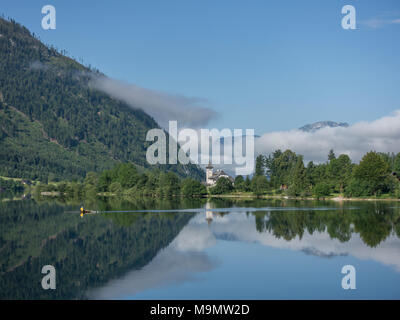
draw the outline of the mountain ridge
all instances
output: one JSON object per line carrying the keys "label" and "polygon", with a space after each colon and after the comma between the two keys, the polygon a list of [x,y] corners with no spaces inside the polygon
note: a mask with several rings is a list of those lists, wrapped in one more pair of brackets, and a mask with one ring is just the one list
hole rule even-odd
{"label": "mountain ridge", "polygon": [[173,171],[182,177],[191,176],[200,180],[204,174],[200,167],[190,164],[164,165],[150,166],[146,160],[146,150],[151,143],[146,141],[147,130],[160,127],[154,119],[139,108],[132,108],[125,103],[93,88],[89,84],[91,79],[102,74],[98,71],[82,65],[73,59],[62,54],[52,47],[47,46],[31,34],[29,30],[12,20],[0,19],[0,175],[46,181],[63,179],[80,180],[90,171],[99,172],[112,167],[119,162],[131,162],[143,170],[155,167],[163,171]]}
{"label": "mountain ridge", "polygon": [[344,122],[338,122],[327,120],[323,121],[320,121],[309,124],[306,125],[298,129],[305,132],[314,132],[323,128],[328,127],[332,127],[330,128],[337,127],[348,127],[349,125],[348,123]]}

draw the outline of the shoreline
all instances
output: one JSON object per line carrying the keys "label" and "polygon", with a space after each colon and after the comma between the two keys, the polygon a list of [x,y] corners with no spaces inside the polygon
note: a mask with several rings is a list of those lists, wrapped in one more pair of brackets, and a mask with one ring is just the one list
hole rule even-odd
{"label": "shoreline", "polygon": [[[286,200],[309,201],[323,201],[346,202],[355,202],[359,201],[366,202],[400,202],[400,198],[357,198],[333,197],[320,198],[310,197],[293,197],[281,195],[264,195],[258,196],[251,194],[224,194],[216,195],[209,194],[201,196],[193,197],[175,196],[172,198],[183,198],[187,199],[202,198],[209,199],[216,198],[252,200],[252,199],[279,200]],[[62,196],[59,192],[41,192],[39,196],[45,197],[49,197],[58,198]],[[119,195],[114,193],[98,193],[97,196],[104,197],[124,197],[123,195]],[[154,198],[144,196],[136,198]]]}
{"label": "shoreline", "polygon": [[400,202],[400,199],[396,198],[356,198],[334,197],[321,198],[309,197],[301,197],[279,196],[269,196],[267,195],[257,196],[249,194],[242,195],[240,194],[223,194],[219,195],[207,195],[203,197],[208,198],[220,198],[253,199],[266,199],[289,200],[295,200],[318,201],[332,201],[336,202],[349,201],[366,201],[370,202],[377,201],[396,202]]}

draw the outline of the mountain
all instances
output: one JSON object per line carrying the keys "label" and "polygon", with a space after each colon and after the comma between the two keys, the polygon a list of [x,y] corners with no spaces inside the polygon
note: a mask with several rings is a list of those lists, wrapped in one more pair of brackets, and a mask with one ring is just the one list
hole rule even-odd
{"label": "mountain", "polygon": [[321,122],[317,122],[310,124],[308,124],[298,129],[305,132],[314,132],[317,130],[327,127],[347,127],[349,126],[348,123],[340,122],[340,123],[332,121],[319,121]]}
{"label": "mountain", "polygon": [[[110,168],[119,162],[131,162],[137,165],[139,169],[154,168],[146,162],[146,149],[151,143],[144,140],[149,129],[160,128],[156,121],[139,108],[133,109],[126,104],[92,88],[89,83],[95,75],[100,76],[100,72],[84,66],[59,52],[54,48],[45,45],[25,28],[12,20],[8,21],[0,18],[0,176],[17,177],[42,180],[82,179],[88,171],[100,171]],[[189,176],[200,179],[204,173],[200,167],[193,165],[161,165],[157,167],[163,171],[172,170],[182,177]]]}

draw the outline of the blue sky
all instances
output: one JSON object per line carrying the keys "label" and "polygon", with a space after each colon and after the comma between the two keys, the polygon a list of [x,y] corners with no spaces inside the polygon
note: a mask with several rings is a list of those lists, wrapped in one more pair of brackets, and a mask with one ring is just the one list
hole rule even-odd
{"label": "blue sky", "polygon": [[[219,128],[253,128],[259,133],[296,128],[308,123],[321,120],[345,121],[351,123],[363,120],[371,121],[400,108],[400,23],[394,23],[400,16],[400,2],[395,0],[300,1],[228,0],[112,1],[2,0],[0,12],[24,25],[40,37],[42,41],[68,51],[70,55],[96,67],[108,76],[149,89],[203,99],[205,106],[218,112],[219,116],[208,125]],[[41,28],[41,7],[52,3],[57,11],[57,29],[46,31]],[[347,4],[354,5],[357,13],[357,30],[345,30],[341,28],[341,8]]]}

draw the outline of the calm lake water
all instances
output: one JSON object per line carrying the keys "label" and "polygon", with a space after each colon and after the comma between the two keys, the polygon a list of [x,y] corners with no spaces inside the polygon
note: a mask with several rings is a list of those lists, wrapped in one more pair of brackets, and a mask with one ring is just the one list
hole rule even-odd
{"label": "calm lake water", "polygon": [[[0,299],[400,299],[400,203],[348,202],[344,203],[265,200],[239,201],[216,200],[170,201],[130,201],[115,199],[100,199],[88,201],[53,201],[39,202],[32,200],[0,202]],[[43,276],[41,272],[43,265],[53,265],[56,270],[56,290],[44,290],[40,284]],[[344,265],[353,265],[356,271],[356,290],[344,290],[341,285],[344,275],[341,271]],[[78,210],[81,204],[100,213],[80,217]],[[113,212],[109,211],[138,211],[134,212]]]}

